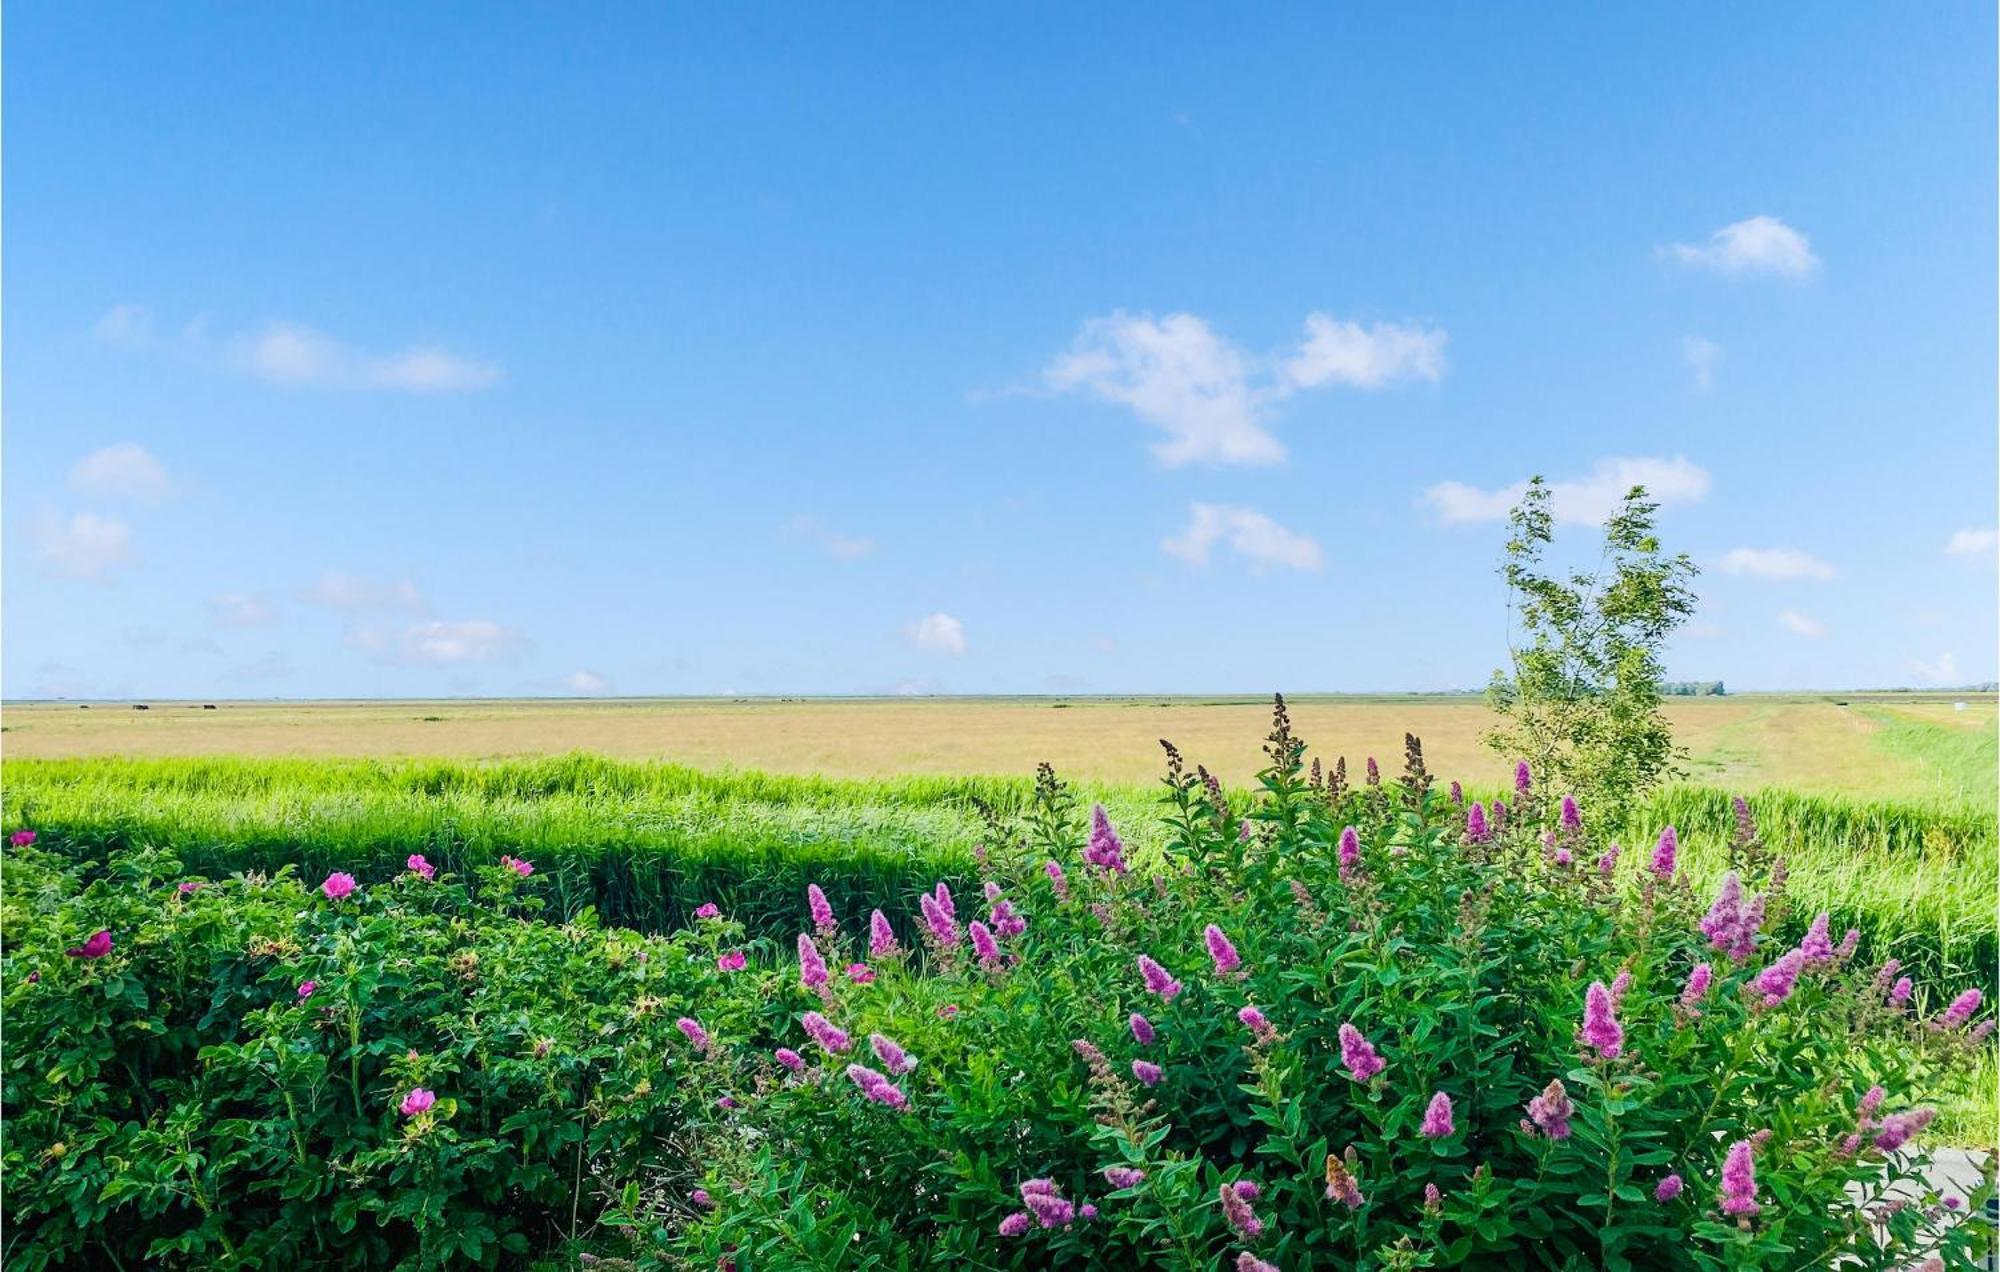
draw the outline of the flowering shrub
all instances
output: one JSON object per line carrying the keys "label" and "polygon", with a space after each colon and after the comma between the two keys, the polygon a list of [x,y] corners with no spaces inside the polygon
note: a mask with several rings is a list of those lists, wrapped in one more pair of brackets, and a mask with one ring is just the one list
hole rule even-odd
{"label": "flowering shrub", "polygon": [[797,929],[780,943],[750,938],[725,910],[701,905],[692,926],[661,937],[537,917],[548,876],[514,860],[461,879],[417,857],[396,877],[219,879],[188,892],[173,857],[138,851],[82,866],[30,844],[10,853],[5,904],[5,1173],[11,1262],[493,1264],[535,1256],[649,1267],[1446,1266],[1907,1267],[1930,1255],[1965,1267],[1987,1235],[1925,1190],[1916,1167],[1932,1088],[1986,1044],[1979,996],[1929,992],[1816,921],[1788,948],[1786,869],[1744,818],[1726,883],[1698,896],[1680,871],[1672,838],[1621,855],[1526,772],[1506,799],[1476,806],[1435,789],[1413,738],[1398,782],[1309,766],[1280,706],[1257,789],[1231,793],[1169,748],[1160,849],[1137,849],[1045,772],[1027,817],[981,852],[981,887],[944,884],[859,907],[838,883],[794,896]]}

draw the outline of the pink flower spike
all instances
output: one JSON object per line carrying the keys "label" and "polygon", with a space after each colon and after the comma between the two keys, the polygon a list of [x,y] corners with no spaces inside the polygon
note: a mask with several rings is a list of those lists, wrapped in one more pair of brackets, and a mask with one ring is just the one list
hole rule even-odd
{"label": "pink flower spike", "polygon": [[1981,991],[1976,988],[1968,988],[1958,995],[1939,1017],[1938,1026],[1944,1029],[1953,1029],[1961,1027],[1967,1023],[1977,1011],[1982,1001]]}
{"label": "pink flower spike", "polygon": [[995,938],[986,924],[978,920],[972,920],[966,928],[974,952],[981,965],[990,969],[999,966],[1002,962],[1002,954]]}
{"label": "pink flower spike", "polygon": [[745,952],[741,950],[734,950],[717,957],[716,964],[719,970],[726,973],[744,970],[747,964],[747,960]]}
{"label": "pink flower spike", "polygon": [[1242,960],[1233,945],[1219,927],[1211,923],[1204,928],[1204,940],[1217,974],[1227,974],[1239,968]]}
{"label": "pink flower spike", "polygon": [[806,1063],[804,1057],[798,1052],[789,1048],[778,1048],[774,1053],[775,1059],[788,1070],[794,1073],[802,1071]]}
{"label": "pink flower spike", "polygon": [[1763,996],[1761,1005],[1768,1008],[1780,1004],[1790,996],[1807,961],[1807,955],[1803,949],[1795,948],[1761,971],[1753,982],[1753,988]]}
{"label": "pink flower spike", "polygon": [[891,956],[899,952],[900,948],[893,929],[883,912],[879,908],[872,911],[870,918],[870,939],[869,954],[871,958],[879,958]]}
{"label": "pink flower spike", "polygon": [[1068,887],[1066,877],[1059,863],[1053,860],[1048,860],[1045,864],[1044,870],[1051,883],[1053,889],[1059,900],[1066,900],[1068,896]]}
{"label": "pink flower spike", "polygon": [[1575,1112],[1562,1081],[1553,1079],[1542,1092],[1528,1103],[1529,1122],[1524,1124],[1524,1129],[1531,1125],[1552,1141],[1563,1141],[1571,1135],[1570,1119]]}
{"label": "pink flower spike", "polygon": [[1705,998],[1711,985],[1713,973],[1711,965],[1707,963],[1700,963],[1690,972],[1679,1000],[1681,1008],[1691,1014],[1695,1013],[1697,1004]]}
{"label": "pink flower spike", "polygon": [[1580,1036],[1583,1043],[1607,1059],[1616,1059],[1622,1051],[1623,1031],[1615,1016],[1613,998],[1608,988],[1600,981],[1593,981],[1587,990],[1583,1022]]}
{"label": "pink flower spike", "polygon": [[1164,1073],[1160,1065],[1144,1060],[1134,1060],[1130,1068],[1135,1078],[1143,1085],[1149,1087],[1157,1086],[1163,1079]]}
{"label": "pink flower spike", "polygon": [[718,918],[721,912],[718,905],[712,902],[706,902],[695,909],[694,916],[697,920],[708,920]]}
{"label": "pink flower spike", "polygon": [[1248,1005],[1238,1011],[1238,1019],[1253,1035],[1258,1042],[1265,1043],[1276,1038],[1276,1031],[1262,1011],[1254,1005]]}
{"label": "pink flower spike", "polygon": [[711,1038],[700,1023],[691,1017],[681,1017],[676,1020],[676,1027],[697,1051],[705,1053],[711,1049]]}
{"label": "pink flower spike", "polygon": [[1756,1190],[1755,1169],[1752,1146],[1749,1140],[1739,1140],[1729,1148],[1723,1168],[1720,1189],[1721,1210],[1728,1215],[1745,1216],[1757,1214],[1761,1208],[1755,1198]]}
{"label": "pink flower spike", "polygon": [[1156,1030],[1148,1019],[1142,1014],[1134,1012],[1129,1016],[1129,1026],[1134,1039],[1141,1045],[1151,1045],[1156,1039]]}
{"label": "pink flower spike", "polygon": [[1219,1198],[1223,1215],[1230,1226],[1243,1240],[1254,1240],[1262,1233],[1264,1225],[1250,1207],[1249,1199],[1240,1188],[1233,1184],[1225,1183],[1220,1187]]}
{"label": "pink flower spike", "polygon": [[801,933],[797,939],[797,950],[801,984],[810,991],[819,991],[828,984],[830,976],[827,964],[810,935]]}
{"label": "pink flower spike", "polygon": [[1338,873],[1343,882],[1351,882],[1361,869],[1361,848],[1356,828],[1351,825],[1343,828],[1338,840]]}
{"label": "pink flower spike", "polygon": [[1116,1189],[1130,1189],[1143,1181],[1146,1176],[1143,1170],[1127,1166],[1115,1165],[1104,1168],[1102,1173],[1107,1181]]}
{"label": "pink flower spike", "polygon": [[1670,824],[1662,832],[1657,842],[1649,864],[1650,871],[1663,882],[1671,881],[1675,873],[1678,847],[1677,832]]}
{"label": "pink flower spike", "polygon": [[316,982],[308,979],[297,986],[297,997],[302,1001],[312,996],[317,987]]}
{"label": "pink flower spike", "polygon": [[1683,1192],[1684,1181],[1678,1173],[1672,1173],[1663,1178],[1654,1190],[1654,1200],[1661,1203],[1671,1202]]}
{"label": "pink flower spike", "polygon": [[1138,955],[1137,966],[1148,991],[1154,993],[1164,1001],[1171,1002],[1183,989],[1182,983],[1170,976],[1162,966],[1148,955]]}
{"label": "pink flower spike", "polygon": [[815,883],[808,885],[807,892],[810,916],[815,927],[823,932],[830,931],[837,926],[831,906],[822,889]]}
{"label": "pink flower spike", "polygon": [[330,900],[337,902],[352,894],[356,888],[356,881],[352,875],[344,872],[329,873],[321,886],[322,893]]}
{"label": "pink flower spike", "polygon": [[1019,1237],[1029,1231],[1032,1221],[1031,1217],[1026,1211],[1016,1211],[1005,1216],[998,1225],[998,1234],[1004,1237]]}
{"label": "pink flower spike", "polygon": [[1419,1133],[1426,1139],[1440,1139],[1452,1136],[1455,1132],[1452,1102],[1448,1095],[1438,1091],[1432,1098],[1427,1108]]}
{"label": "pink flower spike", "polygon": [[1830,914],[1822,910],[1815,916],[1799,948],[1806,963],[1810,964],[1831,961],[1835,953],[1830,934]]}
{"label": "pink flower spike", "polygon": [[1372,1045],[1350,1021],[1341,1025],[1338,1030],[1343,1064],[1356,1081],[1366,1083],[1385,1068],[1385,1063]]}
{"label": "pink flower spike", "polygon": [[845,969],[845,974],[852,983],[859,985],[872,983],[876,978],[876,973],[867,963],[856,962],[848,965]]}
{"label": "pink flower spike", "polygon": [[430,1110],[435,1105],[436,1097],[432,1091],[419,1087],[411,1090],[404,1098],[398,1107],[401,1114],[406,1117],[412,1117]]}

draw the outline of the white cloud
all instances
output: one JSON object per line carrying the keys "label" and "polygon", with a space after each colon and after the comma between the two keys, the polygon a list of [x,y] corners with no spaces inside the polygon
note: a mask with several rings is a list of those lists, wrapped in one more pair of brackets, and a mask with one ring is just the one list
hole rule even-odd
{"label": "white cloud", "polygon": [[209,605],[213,621],[222,626],[239,627],[254,627],[270,623],[275,617],[269,605],[259,597],[236,593],[226,593],[210,598]]}
{"label": "white cloud", "polygon": [[1069,350],[1044,369],[1044,382],[1055,392],[1080,392],[1123,406],[1168,436],[1152,448],[1158,461],[1169,468],[1193,462],[1262,465],[1284,461],[1287,450],[1265,427],[1273,406],[1301,390],[1336,383],[1369,390],[1403,379],[1437,379],[1442,375],[1445,332],[1427,327],[1341,322],[1317,311],[1307,316],[1304,341],[1286,354],[1258,357],[1238,348],[1194,314],[1180,313],[1159,317],[1121,312],[1086,321]]}
{"label": "white cloud", "polygon": [[169,492],[170,484],[163,466],[141,446],[132,442],[123,442],[101,448],[81,458],[72,468],[69,478],[70,488],[78,493],[104,498],[151,500],[161,498]]}
{"label": "white cloud", "polygon": [[1936,661],[1912,660],[1911,665],[1912,670],[1919,680],[1927,684],[1941,686],[1954,685],[1962,682],[1962,677],[1957,664],[1955,654],[1947,651],[1939,655]]}
{"label": "white cloud", "polygon": [[1797,279],[1809,278],[1821,266],[1806,236],[1781,220],[1768,216],[1756,216],[1726,226],[1715,232],[1704,245],[1676,243],[1664,250],[1674,259],[1683,264],[1731,275],[1764,273]]}
{"label": "white cloud", "polygon": [[427,603],[413,582],[406,579],[391,583],[381,583],[337,570],[329,570],[310,588],[300,593],[300,599],[307,603],[350,613],[398,610],[420,615],[428,611]]}
{"label": "white cloud", "polygon": [[578,695],[587,696],[601,695],[610,692],[612,685],[603,677],[587,670],[578,670],[561,678],[560,683],[565,690]]}
{"label": "white cloud", "polygon": [[109,310],[94,324],[93,335],[99,342],[129,348],[143,347],[152,343],[153,331],[151,314],[144,306],[128,303],[116,305]]}
{"label": "white cloud", "polygon": [[1189,526],[1180,537],[1162,540],[1162,550],[1198,566],[1208,563],[1212,547],[1220,541],[1257,566],[1278,565],[1296,569],[1318,569],[1322,562],[1321,548],[1314,540],[1286,529],[1264,514],[1247,507],[1198,503],[1191,505]]}
{"label": "white cloud", "polygon": [[1779,547],[1758,549],[1744,547],[1730,550],[1720,559],[1719,568],[1723,574],[1778,580],[1807,579],[1821,581],[1831,580],[1836,572],[1831,565],[1798,549]]}
{"label": "white cloud", "polygon": [[254,376],[278,385],[343,389],[374,389],[422,393],[466,392],[490,386],[502,377],[499,366],[430,347],[415,347],[381,356],[351,348],[312,328],[297,323],[271,322],[259,333],[236,342],[233,355],[236,366]]}
{"label": "white cloud", "polygon": [[788,526],[789,532],[815,541],[830,555],[839,560],[853,560],[871,554],[878,546],[871,537],[842,535],[828,528],[811,515],[801,514],[792,519]]}
{"label": "white cloud", "polygon": [[1445,370],[1444,349],[1448,334],[1437,328],[1386,323],[1361,324],[1339,320],[1315,311],[1306,318],[1307,337],[1283,368],[1285,376],[1301,387],[1314,387],[1332,382],[1371,390],[1405,378],[1437,382]]}
{"label": "white cloud", "polygon": [[1722,346],[1700,335],[1683,336],[1682,345],[1683,355],[1693,375],[1695,388],[1703,393],[1714,388],[1714,369],[1723,356]]}
{"label": "white cloud", "polygon": [[1817,620],[1793,610],[1785,609],[1778,614],[1778,621],[1789,630],[1798,635],[1809,638],[1820,638],[1826,634],[1826,628]]}
{"label": "white cloud", "polygon": [[129,563],[132,558],[130,529],[123,521],[84,511],[66,518],[46,513],[31,525],[29,535],[32,552],[39,566],[47,573],[62,578],[101,582],[110,571]]}
{"label": "white cloud", "polygon": [[1945,549],[1946,554],[1962,556],[1978,556],[1993,553],[2000,544],[2000,532],[1993,529],[1961,529],[1953,534]]}
{"label": "white cloud", "polygon": [[346,634],[345,643],[384,662],[408,665],[441,665],[492,661],[514,656],[526,647],[527,642],[518,631],[488,619],[466,620],[423,620],[396,627],[376,625],[353,628]]}
{"label": "white cloud", "polygon": [[957,618],[939,611],[913,623],[906,630],[908,637],[917,648],[961,657],[966,652],[967,644],[964,623]]}
{"label": "white cloud", "polygon": [[[1643,485],[1651,499],[1663,506],[1701,501],[1707,494],[1711,483],[1710,473],[1684,458],[1628,457],[1599,460],[1587,476],[1549,483],[1552,514],[1559,523],[1599,523],[1606,519],[1633,485]],[[1448,524],[1504,520],[1529,487],[1525,480],[1497,489],[1483,489],[1450,479],[1433,485],[1424,492],[1424,498]]]}

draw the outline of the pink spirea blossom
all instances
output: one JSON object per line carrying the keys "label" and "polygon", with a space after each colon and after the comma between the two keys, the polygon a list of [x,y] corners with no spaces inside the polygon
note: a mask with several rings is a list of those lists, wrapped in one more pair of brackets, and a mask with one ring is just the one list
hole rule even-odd
{"label": "pink spirea blossom", "polygon": [[1830,914],[1822,910],[1813,919],[1799,947],[1805,961],[1809,964],[1831,961],[1835,954],[1830,935]]}
{"label": "pink spirea blossom", "polygon": [[1886,1088],[1878,1084],[1870,1087],[1864,1094],[1857,1105],[1857,1125],[1866,1130],[1874,1124],[1875,1117],[1886,1097]]}
{"label": "pink spirea blossom", "polygon": [[107,929],[102,929],[90,936],[81,946],[70,948],[64,952],[70,957],[86,959],[97,959],[105,957],[112,951],[113,943],[111,932]]}
{"label": "pink spirea blossom", "polygon": [[1356,1081],[1367,1082],[1384,1069],[1385,1063],[1370,1042],[1352,1023],[1341,1024],[1338,1031],[1342,1062]]}
{"label": "pink spirea blossom", "polygon": [[1171,976],[1162,965],[1147,955],[1138,955],[1137,967],[1148,991],[1158,996],[1164,1001],[1171,1002],[1183,989],[1182,983]]}
{"label": "pink spirea blossom", "polygon": [[877,1058],[892,1075],[902,1075],[917,1068],[917,1061],[898,1044],[883,1034],[875,1033],[869,1036],[870,1047]]}
{"label": "pink spirea blossom", "polygon": [[1561,802],[1559,820],[1561,829],[1567,834],[1576,834],[1582,831],[1580,807],[1573,796],[1565,795]]}
{"label": "pink spirea blossom", "polygon": [[1750,898],[1744,906],[1729,953],[1732,958],[1738,961],[1748,960],[1754,953],[1764,918],[1768,895],[1759,893]]}
{"label": "pink spirea blossom", "polygon": [[904,1093],[879,1072],[858,1064],[850,1064],[846,1070],[847,1075],[867,1099],[899,1111],[907,1110],[908,1100]]}
{"label": "pink spirea blossom", "polygon": [[1774,1007],[1789,998],[1806,964],[1807,957],[1803,949],[1795,948],[1762,970],[1755,978],[1752,984],[1754,990],[1762,996],[1761,1006]]}
{"label": "pink spirea blossom", "polygon": [[1703,934],[1708,937],[1712,947],[1719,951],[1728,951],[1734,942],[1741,919],[1742,891],[1738,875],[1733,871],[1726,874],[1717,895],[1699,926]]}
{"label": "pink spirea blossom", "polygon": [[717,969],[723,972],[733,972],[743,970],[747,964],[747,958],[745,952],[740,950],[736,950],[725,953],[716,959]]}
{"label": "pink spirea blossom", "polygon": [[817,1012],[807,1012],[801,1018],[802,1026],[815,1043],[830,1054],[845,1054],[851,1046],[849,1035],[835,1026],[824,1016]]}
{"label": "pink spirea blossom", "polygon": [[962,938],[954,917],[929,893],[919,897],[919,909],[931,938],[940,946],[948,948],[957,946]]}
{"label": "pink spirea blossom", "polygon": [[1218,925],[1210,923],[1204,929],[1204,942],[1217,974],[1227,974],[1239,968],[1242,961],[1236,949]]}
{"label": "pink spirea blossom", "polygon": [[1091,832],[1083,854],[1086,863],[1112,873],[1123,874],[1129,870],[1123,855],[1123,844],[1110,823],[1104,807],[1098,804],[1093,807]]}
{"label": "pink spirea blossom", "polygon": [[1615,1005],[1609,989],[1600,981],[1593,981],[1586,992],[1585,1007],[1580,1037],[1583,1043],[1607,1059],[1615,1059],[1621,1054],[1623,1042],[1623,1030],[1615,1015]]}
{"label": "pink spirea blossom", "polygon": [[409,1091],[399,1105],[399,1112],[406,1117],[412,1117],[427,1111],[435,1105],[436,1097],[432,1091],[419,1087]]}
{"label": "pink spirea blossom", "polygon": [[690,1200],[700,1209],[712,1209],[716,1203],[706,1189],[696,1188],[690,1194]]}
{"label": "pink spirea blossom", "polygon": [[861,962],[854,962],[846,966],[844,972],[850,982],[857,985],[863,985],[871,983],[876,979],[876,973],[868,964]]}
{"label": "pink spirea blossom", "polygon": [[1260,1042],[1267,1042],[1276,1037],[1276,1031],[1264,1013],[1256,1006],[1250,1005],[1238,1010],[1238,1019],[1253,1035]]}
{"label": "pink spirea blossom", "polygon": [[1656,843],[1649,865],[1650,871],[1663,882],[1673,879],[1676,868],[1678,844],[1676,829],[1669,824],[1661,833]]}
{"label": "pink spirea blossom", "polygon": [[1862,935],[1858,929],[1850,928],[1845,932],[1842,940],[1835,950],[1835,958],[1843,963],[1851,958],[1857,950]]}
{"label": "pink spirea blossom", "polygon": [[785,1068],[794,1073],[802,1071],[806,1063],[804,1058],[798,1051],[788,1048],[778,1048],[774,1053],[775,1059]]}
{"label": "pink spirea blossom", "polygon": [[1633,974],[1628,970],[1621,970],[1610,984],[1609,989],[1613,1007],[1618,1007],[1629,990],[1633,981]]}
{"label": "pink spirea blossom", "polygon": [[1525,760],[1517,761],[1515,776],[1515,787],[1518,797],[1525,798],[1530,794],[1532,787],[1532,776],[1530,767]]}
{"label": "pink spirea blossom", "polygon": [[297,997],[302,1001],[311,997],[317,988],[316,981],[308,980],[299,984],[297,988]]}
{"label": "pink spirea blossom", "polygon": [[1619,845],[1613,843],[1596,860],[1596,868],[1600,875],[1610,877],[1615,871],[1621,850]]}
{"label": "pink spirea blossom", "polygon": [[1144,1060],[1134,1060],[1131,1066],[1131,1070],[1136,1080],[1146,1087],[1156,1086],[1163,1080],[1164,1072],[1158,1064]]}
{"label": "pink spirea blossom", "polygon": [[1552,1080],[1538,1096],[1532,1098],[1527,1105],[1530,1125],[1553,1141],[1567,1140],[1571,1133],[1570,1119],[1574,1114],[1574,1107],[1567,1094],[1566,1089],[1560,1080]]}
{"label": "pink spirea blossom", "polygon": [[406,870],[428,881],[434,879],[437,869],[429,862],[423,854],[410,854],[406,860]]}
{"label": "pink spirea blossom", "polygon": [[1657,1202],[1664,1203],[1672,1201],[1680,1195],[1684,1187],[1684,1181],[1678,1173],[1668,1175],[1661,1180],[1654,1190],[1654,1198]]}
{"label": "pink spirea blossom", "polygon": [[1888,995],[1888,1002],[1893,1006],[1900,1007],[1906,1004],[1912,995],[1914,986],[1911,978],[1906,976],[1898,979],[1891,988]]}
{"label": "pink spirea blossom", "polygon": [[1025,919],[1020,916],[1009,900],[1002,898],[994,901],[989,911],[988,921],[996,934],[1003,939],[1011,939],[1020,935],[1026,931],[1028,925]]}
{"label": "pink spirea blossom", "polygon": [[1053,860],[1045,862],[1044,870],[1058,899],[1065,900],[1069,897],[1068,887],[1065,873],[1059,863]]}
{"label": "pink spirea blossom", "polygon": [[1465,837],[1470,843],[1483,844],[1489,841],[1491,837],[1483,804],[1475,802],[1468,808],[1466,816]]}
{"label": "pink spirea blossom", "polygon": [[807,891],[810,918],[815,928],[824,931],[831,931],[837,926],[833,910],[825,894],[817,883],[808,884]]}
{"label": "pink spirea blossom", "polygon": [[1565,869],[1573,865],[1573,854],[1569,848],[1557,848],[1552,855],[1552,859],[1555,865]]}
{"label": "pink spirea blossom", "polygon": [[708,920],[718,918],[721,912],[718,905],[712,902],[707,902],[699,906],[694,912],[694,917],[698,920]]}
{"label": "pink spirea blossom", "polygon": [[1894,1151],[1902,1147],[1929,1125],[1936,1115],[1936,1109],[1924,1107],[1889,1116],[1883,1119],[1874,1140],[1875,1147],[1885,1152]]}
{"label": "pink spirea blossom", "polygon": [[1254,1240],[1264,1231],[1264,1224],[1248,1203],[1256,1196],[1255,1185],[1250,1185],[1248,1191],[1244,1186],[1248,1181],[1221,1184],[1219,1195],[1222,1213],[1232,1229],[1245,1240]]}
{"label": "pink spirea blossom", "polygon": [[1454,807],[1462,805],[1464,801],[1462,784],[1456,780],[1449,782],[1448,800]]}
{"label": "pink spirea blossom", "polygon": [[935,884],[931,895],[938,908],[948,917],[955,920],[957,916],[954,899],[946,883],[941,880]]}
{"label": "pink spirea blossom", "polygon": [[830,979],[829,969],[815,942],[809,934],[801,933],[797,939],[797,951],[801,984],[810,991],[817,991],[825,987]]}
{"label": "pink spirea blossom", "polygon": [[1337,853],[1339,877],[1345,882],[1352,881],[1361,868],[1361,848],[1356,828],[1348,825],[1342,831],[1338,839]]}
{"label": "pink spirea blossom", "polygon": [[1031,1216],[1026,1211],[1016,1211],[1007,1215],[998,1224],[998,1234],[1004,1237],[1017,1237],[1023,1235],[1030,1229],[1032,1222]]}
{"label": "pink spirea blossom", "polygon": [[1134,1187],[1145,1179],[1145,1171],[1127,1166],[1115,1165],[1105,1168],[1102,1173],[1107,1181],[1116,1189],[1128,1189]]}
{"label": "pink spirea blossom", "polygon": [[1374,756],[1367,756],[1365,764],[1366,780],[1369,785],[1380,785],[1380,769]]}
{"label": "pink spirea blossom", "polygon": [[1239,1252],[1235,1267],[1235,1272],[1280,1272],[1279,1268],[1274,1264],[1259,1258],[1247,1251]]}
{"label": "pink spirea blossom", "polygon": [[1752,1145],[1749,1140],[1739,1140],[1729,1148],[1722,1171],[1720,1189],[1720,1205],[1723,1213],[1735,1216],[1745,1216],[1757,1214],[1761,1208],[1755,1198],[1756,1192],[1755,1168]]}
{"label": "pink spirea blossom", "polygon": [[190,896],[206,885],[200,881],[184,881],[177,885],[178,894],[182,896]]}
{"label": "pink spirea blossom", "polygon": [[1453,1103],[1445,1092],[1436,1092],[1427,1107],[1419,1132],[1426,1139],[1440,1139],[1452,1136],[1455,1132]]}
{"label": "pink spirea blossom", "polygon": [[1939,1028],[1948,1029],[1959,1028],[1966,1024],[1978,1010],[1982,1000],[1981,990],[1974,988],[1968,988],[1959,994],[1938,1018],[1937,1024]]}
{"label": "pink spirea blossom", "polygon": [[981,965],[988,968],[993,968],[1002,964],[1003,956],[999,946],[992,932],[985,923],[974,919],[969,924],[967,929],[974,952]]}
{"label": "pink spirea blossom", "polygon": [[1129,1026],[1135,1041],[1142,1045],[1151,1045],[1156,1039],[1156,1030],[1149,1020],[1143,1014],[1135,1012],[1129,1016]]}
{"label": "pink spirea blossom", "polygon": [[343,872],[333,872],[328,875],[321,885],[321,890],[328,899],[337,902],[352,894],[357,886],[355,878],[350,874]]}
{"label": "pink spirea blossom", "polygon": [[1701,963],[1691,970],[1679,999],[1680,1005],[1687,1012],[1694,1014],[1698,1005],[1706,996],[1712,983],[1713,971],[1709,963]]}
{"label": "pink spirea blossom", "polygon": [[1426,1182],[1424,1192],[1424,1209],[1434,1214],[1441,1208],[1442,1200],[1442,1192],[1434,1182]]}
{"label": "pink spirea blossom", "polygon": [[36,831],[25,829],[14,831],[9,837],[9,843],[16,847],[25,847],[34,844],[38,838]]}
{"label": "pink spirea blossom", "polygon": [[891,956],[899,952],[900,948],[892,926],[880,908],[872,910],[870,918],[870,935],[869,954],[873,959]]}
{"label": "pink spirea blossom", "polygon": [[1504,830],[1509,811],[1507,804],[1502,800],[1496,798],[1493,802],[1490,812],[1490,828],[1492,833],[1496,835]]}
{"label": "pink spirea blossom", "polygon": [[1019,1194],[1024,1204],[1043,1228],[1054,1228],[1068,1226],[1076,1216],[1074,1204],[1063,1198],[1053,1181],[1046,1179],[1031,1179],[1019,1185]]}
{"label": "pink spirea blossom", "polygon": [[677,1019],[674,1025],[694,1047],[698,1051],[706,1053],[711,1048],[711,1038],[701,1024],[693,1018],[684,1016]]}

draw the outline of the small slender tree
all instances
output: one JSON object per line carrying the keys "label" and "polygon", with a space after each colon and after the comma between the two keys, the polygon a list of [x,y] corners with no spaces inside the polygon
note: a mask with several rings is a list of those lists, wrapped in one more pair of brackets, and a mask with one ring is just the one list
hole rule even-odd
{"label": "small slender tree", "polygon": [[1595,570],[1559,576],[1544,569],[1543,558],[1555,535],[1550,491],[1543,478],[1536,476],[1512,514],[1502,574],[1508,584],[1510,671],[1496,671],[1487,694],[1501,721],[1485,735],[1488,745],[1508,758],[1526,758],[1544,781],[1583,800],[1588,813],[1619,817],[1632,797],[1681,771],[1686,752],[1675,747],[1661,707],[1664,687],[1661,651],[1667,637],[1694,612],[1695,598],[1688,585],[1699,571],[1686,554],[1666,556],[1655,533],[1656,505],[1641,486],[1632,487],[1605,524],[1602,555]]}

